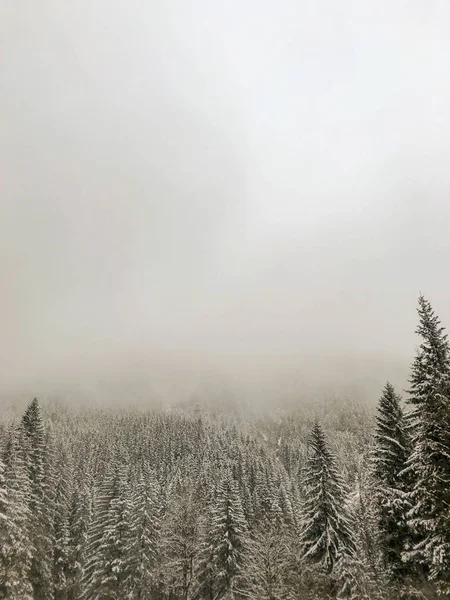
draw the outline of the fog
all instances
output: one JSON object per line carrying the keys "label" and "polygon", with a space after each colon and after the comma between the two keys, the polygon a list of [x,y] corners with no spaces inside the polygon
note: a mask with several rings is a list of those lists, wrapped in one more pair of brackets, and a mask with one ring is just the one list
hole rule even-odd
{"label": "fog", "polygon": [[317,391],[374,397],[386,378],[404,387],[415,346],[416,300],[420,291],[427,295],[444,323],[450,326],[450,161],[450,84],[448,79],[450,4],[446,1],[325,0],[146,2],[42,0],[38,2],[3,1],[0,6],[0,167],[0,270],[0,393],[65,394],[71,401],[111,394],[124,401],[152,396],[164,399],[245,392],[251,398],[277,402],[280,397],[300,398]]}

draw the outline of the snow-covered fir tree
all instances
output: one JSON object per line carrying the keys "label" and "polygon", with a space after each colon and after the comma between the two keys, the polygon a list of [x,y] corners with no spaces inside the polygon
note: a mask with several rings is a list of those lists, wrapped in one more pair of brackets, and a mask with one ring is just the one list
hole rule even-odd
{"label": "snow-covered fir tree", "polygon": [[67,588],[67,600],[78,600],[82,595],[83,585],[83,568],[86,563],[88,535],[91,515],[91,495],[88,486],[84,482],[79,486],[75,486],[70,493],[68,500],[68,529],[67,552],[66,584]]}
{"label": "snow-covered fir tree", "polygon": [[70,485],[73,480],[70,470],[67,466],[68,460],[63,452],[59,462],[56,466],[55,479],[55,487],[53,497],[54,506],[53,517],[53,536],[54,540],[53,557],[53,570],[54,600],[68,600],[69,576],[69,540],[70,536],[69,519]]}
{"label": "snow-covered fir tree", "polygon": [[[31,598],[31,586],[28,581],[28,574],[19,563],[26,555],[27,550],[24,546],[28,541],[25,536],[26,515],[22,515],[22,519],[18,520],[18,510],[22,507],[16,503],[19,499],[10,484],[7,489],[7,482],[5,478],[5,465],[0,457],[0,598]],[[25,566],[29,568],[29,561],[25,560]],[[22,524],[23,530],[18,529]],[[25,503],[21,506],[25,508]],[[23,578],[23,583],[19,580]],[[11,484],[11,479],[8,483]]]}
{"label": "snow-covered fir tree", "polygon": [[303,482],[305,498],[301,517],[302,519],[300,537],[302,547],[303,559],[319,565],[327,574],[332,574],[339,560],[343,558],[354,558],[356,550],[352,532],[351,516],[348,511],[346,503],[349,493],[348,488],[338,470],[334,456],[328,447],[321,426],[316,422],[312,430],[309,445],[309,453],[304,473]]}
{"label": "snow-covered fir tree", "polygon": [[163,508],[162,496],[159,484],[152,470],[144,465],[136,481],[131,495],[130,522],[131,546],[129,550],[131,565],[129,588],[136,600],[150,600],[157,595],[160,583],[159,571],[160,561],[160,533]]}
{"label": "snow-covered fir tree", "polygon": [[205,521],[200,556],[197,567],[197,577],[198,583],[197,592],[193,597],[206,600],[239,600],[243,598],[247,583],[245,579],[245,561],[248,538],[248,527],[245,517],[237,485],[230,472],[226,471],[219,480],[216,491],[210,505],[209,513]]}
{"label": "snow-covered fir tree", "polygon": [[30,496],[31,492],[27,469],[25,462],[23,448],[23,433],[15,428],[11,428],[8,433],[7,448],[5,453],[4,478],[4,501],[1,508],[3,516],[0,550],[1,562],[0,597],[11,600],[34,600],[31,578],[31,571],[33,552],[33,543],[30,533]]}
{"label": "snow-covered fir tree", "polygon": [[412,507],[409,513],[409,522],[416,535],[412,547],[405,555],[410,562],[422,564],[428,579],[436,584],[437,590],[442,594],[450,594],[450,349],[446,333],[428,300],[420,295],[418,308],[419,322],[417,333],[421,338],[420,348],[413,362],[408,401],[411,408],[408,418],[412,440],[412,453],[409,459],[407,471],[413,479],[412,487],[409,497]]}
{"label": "snow-covered fir tree", "polygon": [[168,503],[166,516],[162,527],[160,544],[162,557],[162,565],[165,583],[170,596],[182,600],[187,600],[191,597],[195,582],[194,575],[194,569],[199,550],[199,509],[193,484],[181,482],[172,488]]}
{"label": "snow-covered fir tree", "polygon": [[131,597],[131,579],[133,556],[133,539],[131,526],[132,518],[131,495],[124,466],[119,459],[115,459],[99,490],[89,533],[89,540],[86,554],[87,560],[84,572],[83,591],[83,597],[87,600],[122,600]]}
{"label": "snow-covered fir tree", "polygon": [[407,514],[409,506],[406,496],[408,481],[408,476],[404,472],[410,452],[410,447],[400,397],[391,384],[387,383],[380,398],[378,406],[373,450],[371,454],[371,473],[373,480],[378,539],[379,545],[384,561],[384,565],[393,581],[403,580],[407,573],[407,567],[402,559],[402,555],[409,540],[409,528],[407,522]]}
{"label": "snow-covered fir tree", "polygon": [[22,418],[20,426],[23,436],[25,458],[30,484],[30,527],[32,551],[33,555],[30,576],[33,587],[35,600],[52,600],[53,594],[52,567],[53,562],[52,515],[52,503],[50,497],[53,491],[47,476],[48,455],[49,450],[43,424],[39,402],[35,397],[28,406]]}

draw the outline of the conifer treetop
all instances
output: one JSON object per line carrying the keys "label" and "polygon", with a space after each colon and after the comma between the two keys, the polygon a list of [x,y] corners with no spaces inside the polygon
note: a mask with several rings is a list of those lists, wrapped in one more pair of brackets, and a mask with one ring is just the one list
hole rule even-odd
{"label": "conifer treetop", "polygon": [[420,294],[418,307],[419,323],[415,333],[423,339],[418,352],[413,362],[410,380],[411,388],[408,403],[413,404],[421,403],[433,390],[437,382],[450,373],[450,347],[445,329],[441,324],[430,303],[424,296]]}

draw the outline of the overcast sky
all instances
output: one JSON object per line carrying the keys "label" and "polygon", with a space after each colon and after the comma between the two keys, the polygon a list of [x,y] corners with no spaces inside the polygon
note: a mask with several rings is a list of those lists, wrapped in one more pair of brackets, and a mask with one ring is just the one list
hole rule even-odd
{"label": "overcast sky", "polygon": [[[0,386],[82,377],[81,373],[139,372],[141,377],[161,363],[224,365],[264,365],[265,372],[282,364],[313,364],[316,380],[346,363],[345,377],[381,381],[385,375],[369,365],[373,359],[402,368],[414,354],[417,294],[422,291],[429,297],[445,324],[450,325],[450,3],[446,0],[277,0],[157,0],[77,0],[5,1],[0,2],[0,272]],[[306,382],[309,368],[299,369]]]}

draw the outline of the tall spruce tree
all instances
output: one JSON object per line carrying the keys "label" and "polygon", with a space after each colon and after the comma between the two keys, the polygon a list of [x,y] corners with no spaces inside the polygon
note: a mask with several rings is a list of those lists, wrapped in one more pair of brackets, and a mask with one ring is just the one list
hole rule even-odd
{"label": "tall spruce tree", "polygon": [[72,480],[72,474],[70,470],[66,468],[67,458],[63,454],[59,463],[57,473],[59,475],[55,484],[54,503],[53,526],[54,541],[53,564],[53,580],[55,600],[67,600],[69,589],[69,538],[70,534],[69,525],[69,514],[70,484]]}
{"label": "tall spruce tree", "polygon": [[130,492],[124,466],[116,460],[106,475],[100,488],[92,519],[87,550],[87,560],[84,573],[83,584],[84,589],[82,597],[88,600],[121,600],[130,597],[130,577],[132,570],[132,552],[133,542],[131,528],[131,519]]}
{"label": "tall spruce tree", "polygon": [[17,500],[13,493],[8,493],[7,485],[5,477],[5,470],[3,461],[0,458],[0,598],[9,598],[15,600],[19,598],[31,598],[31,588],[29,584],[25,586],[21,585],[18,578],[25,575],[25,582],[27,581],[27,577],[25,573],[21,572],[18,562],[22,557],[18,553],[18,544],[23,545],[23,538],[20,531],[16,528],[18,524],[14,514],[19,507],[14,504]]}
{"label": "tall spruce tree", "polygon": [[30,484],[30,533],[33,555],[30,575],[33,587],[35,600],[51,600],[53,596],[52,573],[53,560],[52,517],[52,503],[48,497],[54,492],[50,487],[46,474],[48,462],[48,447],[38,400],[34,398],[28,406],[22,418],[20,427],[23,434],[21,438],[24,442],[25,458]]}
{"label": "tall spruce tree", "polygon": [[78,600],[82,595],[82,582],[83,570],[86,560],[86,555],[89,527],[91,514],[91,502],[90,493],[87,485],[85,483],[75,486],[69,499],[68,528],[67,561],[67,572],[66,576],[67,588],[67,600]]}
{"label": "tall spruce tree", "polygon": [[350,517],[346,504],[349,491],[337,468],[334,456],[329,449],[320,425],[316,422],[311,433],[308,456],[303,480],[305,497],[302,512],[300,539],[303,551],[303,558],[319,565],[326,573],[331,574],[336,564],[343,555],[353,557],[355,553],[355,545],[352,534]]}
{"label": "tall spruce tree", "polygon": [[410,493],[411,509],[409,513],[410,524],[417,535],[413,546],[406,554],[406,558],[412,561],[421,563],[429,580],[434,583],[439,593],[450,594],[450,349],[446,333],[430,304],[424,297],[420,295],[418,312],[419,316],[419,325],[416,332],[422,339],[419,350],[413,362],[408,402],[412,409],[408,416],[412,440],[412,453],[408,462],[408,471],[413,478],[412,489]]}
{"label": "tall spruce tree", "polygon": [[193,597],[210,600],[237,600],[243,597],[243,593],[246,587],[245,574],[245,559],[248,540],[248,527],[245,517],[237,485],[229,471],[219,481],[215,496],[212,500],[209,514],[207,519],[197,571],[198,585],[197,593]]}
{"label": "tall spruce tree", "polygon": [[402,558],[402,554],[409,540],[409,530],[407,522],[407,514],[409,506],[406,498],[407,484],[407,478],[404,472],[410,452],[410,446],[406,430],[405,422],[401,405],[401,398],[395,391],[394,387],[388,382],[385,387],[379,401],[374,440],[374,446],[371,456],[371,472],[374,484],[374,499],[376,510],[377,531],[381,550],[385,567],[393,581],[402,580],[407,573],[407,568]]}
{"label": "tall spruce tree", "polygon": [[159,565],[159,548],[160,526],[162,507],[160,487],[153,472],[148,467],[144,467],[138,477],[131,495],[130,518],[130,527],[131,545],[129,549],[130,571],[130,589],[135,600],[150,600],[158,595],[159,579],[156,572]]}
{"label": "tall spruce tree", "polygon": [[163,562],[163,569],[165,584],[170,596],[182,600],[189,600],[194,581],[194,568],[195,560],[199,550],[198,529],[198,505],[195,501],[195,491],[192,486],[180,485],[169,498],[166,515],[161,533],[161,543]]}
{"label": "tall spruce tree", "polygon": [[23,435],[21,431],[14,428],[9,433],[7,448],[5,455],[4,482],[6,497],[0,508],[4,516],[0,544],[0,560],[1,564],[0,587],[0,597],[10,600],[34,600],[33,589],[30,576],[33,552],[32,541],[30,537],[30,487],[23,449]]}

